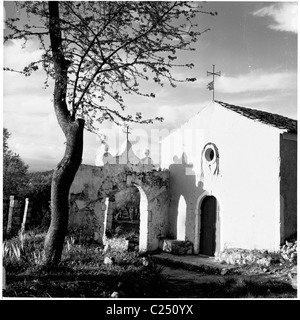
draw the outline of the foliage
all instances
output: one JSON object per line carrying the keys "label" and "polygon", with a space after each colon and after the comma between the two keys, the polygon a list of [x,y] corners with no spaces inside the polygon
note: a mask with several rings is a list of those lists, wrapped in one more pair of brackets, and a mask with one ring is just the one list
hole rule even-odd
{"label": "foliage", "polygon": [[9,138],[11,134],[9,132],[7,128],[3,128],[3,154],[7,153],[9,149],[8,144],[8,138]]}
{"label": "foliage", "polygon": [[[20,156],[9,149],[8,143],[8,139],[11,135],[7,129],[3,127],[3,198],[8,199],[10,195],[14,195],[16,197],[23,198],[28,197],[32,205],[31,212],[31,222],[33,227],[39,225],[47,212],[49,213],[49,205],[51,189],[51,180],[53,171],[37,172],[28,173],[28,167],[20,157]],[[44,221],[47,226],[50,221]]]}
{"label": "foliage", "polygon": [[140,201],[140,194],[139,190],[135,187],[127,187],[127,188],[120,191],[115,194],[115,200],[116,210],[122,209],[126,209],[129,212],[130,207],[139,207]]}
{"label": "foliage", "polygon": [[8,145],[8,141],[7,141],[10,136],[10,134],[6,128],[3,128],[3,198],[9,198],[10,195],[21,196],[25,192],[28,179],[27,173],[28,171],[28,167],[20,157],[20,156],[9,149]]}
{"label": "foliage", "polygon": [[35,227],[39,226],[44,227],[48,227],[50,220],[50,205],[51,189],[51,185],[53,170],[49,171],[39,172],[33,172],[28,174],[28,184],[26,196],[29,198],[32,205],[31,210],[31,217],[30,221],[31,227]]}
{"label": "foliage", "polygon": [[[210,29],[199,31],[199,27],[194,21],[197,14],[205,14],[216,15],[216,12],[207,12],[198,4],[183,1],[169,2],[136,2],[132,1],[116,2],[99,1],[93,2],[81,2],[59,1],[59,16],[51,19],[60,19],[55,24],[61,43],[61,47],[55,48],[50,46],[49,37],[50,30],[54,25],[49,24],[49,10],[47,2],[18,2],[18,11],[21,17],[26,15],[28,22],[23,24],[20,17],[8,18],[6,22],[7,28],[5,36],[5,42],[15,39],[22,39],[26,41],[35,37],[39,39],[41,47],[44,52],[40,60],[33,61],[20,72],[27,76],[40,68],[46,71],[47,77],[54,77],[54,59],[56,54],[60,54],[63,58],[68,71],[67,88],[67,98],[68,108],[73,118],[85,118],[87,129],[94,130],[94,120],[101,122],[105,120],[109,120],[119,124],[125,121],[151,123],[153,119],[143,120],[140,112],[136,113],[135,117],[123,115],[121,111],[126,107],[121,91],[127,94],[137,94],[149,97],[155,97],[154,92],[147,92],[141,89],[140,81],[152,81],[161,86],[166,82],[175,87],[175,83],[179,81],[195,81],[195,78],[177,79],[171,74],[171,68],[176,67],[193,68],[193,63],[176,63],[178,51],[186,51],[195,50],[192,45],[202,33]],[[122,110],[111,107],[114,101]],[[48,79],[44,84],[48,87]],[[8,66],[5,70],[11,70]]]}

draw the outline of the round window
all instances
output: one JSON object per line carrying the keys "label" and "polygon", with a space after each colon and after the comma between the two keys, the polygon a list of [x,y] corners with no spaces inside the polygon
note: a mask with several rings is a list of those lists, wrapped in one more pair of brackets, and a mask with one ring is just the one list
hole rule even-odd
{"label": "round window", "polygon": [[215,151],[210,147],[208,147],[205,152],[205,159],[210,162],[211,161],[213,161],[215,157]]}

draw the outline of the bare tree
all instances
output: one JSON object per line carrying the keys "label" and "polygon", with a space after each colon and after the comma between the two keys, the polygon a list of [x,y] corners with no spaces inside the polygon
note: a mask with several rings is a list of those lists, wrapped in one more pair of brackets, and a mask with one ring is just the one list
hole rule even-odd
{"label": "bare tree", "polygon": [[[171,67],[178,66],[192,68],[193,64],[176,64],[177,50],[195,50],[192,46],[200,34],[208,30],[199,31],[193,21],[198,13],[216,15],[205,11],[197,3],[181,2],[135,2],[108,2],[104,1],[88,2],[67,2],[62,1],[36,2],[17,2],[20,18],[8,18],[6,22],[9,31],[5,36],[5,42],[15,38],[27,40],[36,37],[39,41],[44,52],[39,61],[33,61],[21,72],[27,75],[42,67],[47,73],[46,87],[50,76],[54,79],[54,107],[58,122],[66,138],[65,154],[54,171],[51,192],[51,223],[45,241],[46,263],[55,265],[60,261],[65,236],[67,231],[69,206],[68,199],[69,190],[82,159],[83,141],[83,128],[93,131],[95,121],[109,120],[119,124],[124,122],[151,123],[156,119],[143,119],[140,111],[134,116],[124,115],[125,105],[121,92],[128,94],[137,94],[152,97],[156,97],[152,92],[144,93],[139,86],[140,82],[151,80],[163,87],[165,79],[174,87],[177,81],[194,81],[194,78],[175,79],[171,73]],[[117,103],[118,108],[111,107],[112,102]]]}

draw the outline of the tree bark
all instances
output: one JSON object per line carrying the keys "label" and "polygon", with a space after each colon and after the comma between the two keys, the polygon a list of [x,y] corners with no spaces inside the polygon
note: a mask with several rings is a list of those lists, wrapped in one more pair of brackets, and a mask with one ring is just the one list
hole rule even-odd
{"label": "tree bark", "polygon": [[49,265],[56,265],[60,262],[63,248],[64,240],[67,232],[69,212],[69,191],[77,171],[81,163],[83,148],[83,140],[84,120],[73,117],[68,109],[66,101],[67,83],[67,72],[70,61],[65,60],[62,47],[61,32],[59,17],[59,6],[57,1],[49,1],[49,22],[50,40],[53,57],[55,75],[54,98],[54,108],[58,122],[66,138],[66,147],[64,157],[57,166],[53,174],[51,189],[51,222],[45,240],[45,262]]}
{"label": "tree bark", "polygon": [[67,137],[65,154],[63,158],[56,168],[53,174],[51,189],[51,221],[49,229],[46,236],[45,245],[46,264],[51,265],[56,265],[60,262],[63,248],[64,240],[67,232],[69,212],[69,191],[77,171],[81,162],[83,146],[83,135],[84,121],[79,119],[69,124],[69,133]]}

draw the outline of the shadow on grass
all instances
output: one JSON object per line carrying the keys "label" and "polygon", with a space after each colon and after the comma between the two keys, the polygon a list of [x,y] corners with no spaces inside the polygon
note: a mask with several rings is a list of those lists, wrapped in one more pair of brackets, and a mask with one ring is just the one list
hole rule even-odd
{"label": "shadow on grass", "polygon": [[7,277],[7,288],[3,292],[4,297],[37,297],[54,298],[59,297],[106,298],[110,298],[113,292],[118,292],[118,297],[131,298],[297,298],[297,291],[288,283],[276,280],[264,280],[253,277],[244,278],[237,276],[228,276],[221,280],[214,280],[204,283],[197,283],[187,280],[178,280],[170,282],[158,272],[152,272],[145,268],[137,270],[131,269],[121,271],[116,269],[105,272],[99,272],[96,274],[85,274],[58,272],[29,274],[25,275],[11,275]]}
{"label": "shadow on grass", "polygon": [[174,281],[168,288],[168,297],[177,298],[297,298],[297,291],[293,289],[289,283],[276,280],[263,280],[256,277],[252,277],[244,278],[240,276],[227,276],[222,279],[215,279],[212,275],[212,280],[203,283],[199,282],[195,283],[193,281],[183,280],[183,279]]}
{"label": "shadow on grass", "polygon": [[113,292],[117,292],[119,298],[138,298],[162,297],[167,284],[166,280],[161,274],[162,268],[149,260],[148,266],[135,265],[137,266],[128,265],[127,267],[116,265],[107,266],[100,263],[92,268],[88,267],[81,269],[74,269],[63,264],[55,268],[49,268],[41,266],[27,269],[24,273],[8,273],[6,279],[6,288],[3,292],[3,297],[32,297],[55,298],[75,298],[79,297],[86,298],[110,298]]}

